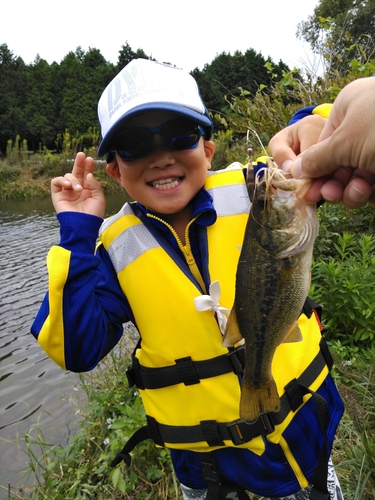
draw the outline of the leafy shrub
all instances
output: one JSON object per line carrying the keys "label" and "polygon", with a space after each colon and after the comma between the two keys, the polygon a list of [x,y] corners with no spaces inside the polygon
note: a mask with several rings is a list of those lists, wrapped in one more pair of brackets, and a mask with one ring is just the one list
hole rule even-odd
{"label": "leafy shrub", "polygon": [[7,182],[16,180],[22,173],[23,169],[20,167],[8,166],[5,162],[1,162],[0,165],[0,183],[5,183]]}
{"label": "leafy shrub", "polygon": [[339,340],[344,345],[354,346],[360,344],[364,347],[375,340],[375,287],[374,283],[375,259],[375,235],[369,234],[351,234],[344,231],[342,235],[330,238],[329,243],[333,245],[330,252],[334,251],[337,255],[328,255],[314,261],[312,269],[312,284],[310,295],[324,306],[324,326],[328,328],[327,337],[331,340]]}

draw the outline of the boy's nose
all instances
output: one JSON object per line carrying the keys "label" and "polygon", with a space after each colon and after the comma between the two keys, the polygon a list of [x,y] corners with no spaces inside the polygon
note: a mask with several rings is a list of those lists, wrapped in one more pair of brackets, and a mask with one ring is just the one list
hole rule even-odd
{"label": "boy's nose", "polygon": [[148,155],[150,161],[149,164],[150,168],[165,168],[170,165],[175,163],[173,152],[165,143],[159,134],[155,134],[153,138],[153,142],[152,147]]}
{"label": "boy's nose", "polygon": [[152,147],[150,151],[147,156],[150,158],[150,168],[164,168],[171,164],[175,163],[173,152],[165,143],[162,138],[159,134],[155,134],[153,138]]}

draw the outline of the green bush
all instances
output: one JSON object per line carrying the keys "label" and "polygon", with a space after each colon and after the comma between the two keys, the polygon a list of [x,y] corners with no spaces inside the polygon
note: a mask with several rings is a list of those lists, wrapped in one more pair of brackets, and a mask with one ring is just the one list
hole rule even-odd
{"label": "green bush", "polygon": [[368,347],[368,343],[375,340],[375,287],[374,283],[375,269],[375,211],[373,207],[366,206],[356,210],[348,210],[339,204],[335,205],[325,203],[319,208],[320,230],[314,246],[314,257],[312,269],[312,285],[309,293],[315,300],[323,305],[323,324],[328,329],[326,336],[331,341],[338,341],[345,346],[356,347]]}
{"label": "green bush", "polygon": [[313,298],[324,306],[324,326],[328,328],[327,338],[331,340],[340,340],[341,344],[350,346],[359,345],[365,347],[375,340],[375,235],[369,234],[351,234],[345,231],[332,238],[328,242],[333,245],[329,252],[335,251],[336,255],[323,256],[314,261],[312,269],[312,285],[310,293]]}
{"label": "green bush", "polygon": [[0,165],[0,183],[6,184],[4,183],[11,182],[15,180],[19,177],[20,177],[23,171],[24,170],[20,167],[9,166],[4,163],[6,162],[1,162]]}

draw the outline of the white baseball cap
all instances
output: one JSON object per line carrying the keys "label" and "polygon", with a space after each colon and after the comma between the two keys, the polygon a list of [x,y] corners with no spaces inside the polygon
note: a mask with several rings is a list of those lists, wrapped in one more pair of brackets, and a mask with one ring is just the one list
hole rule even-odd
{"label": "white baseball cap", "polygon": [[98,114],[101,127],[102,140],[98,149],[98,155],[102,156],[110,151],[112,146],[111,140],[122,125],[132,117],[147,111],[156,110],[170,111],[189,118],[203,127],[205,131],[205,139],[209,140],[212,134],[212,122],[200,94],[198,86],[194,78],[187,72],[170,65],[144,59],[134,59],[122,69],[106,88],[100,98],[98,105]]}

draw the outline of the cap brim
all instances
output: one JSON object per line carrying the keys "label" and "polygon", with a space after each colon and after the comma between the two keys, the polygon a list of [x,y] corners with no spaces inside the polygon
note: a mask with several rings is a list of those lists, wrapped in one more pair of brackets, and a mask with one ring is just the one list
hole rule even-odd
{"label": "cap brim", "polygon": [[149,103],[137,106],[118,120],[110,129],[98,147],[98,156],[102,156],[109,152],[112,148],[111,141],[118,131],[120,127],[124,125],[129,119],[148,111],[169,111],[184,117],[190,118],[204,127],[205,133],[205,139],[210,140],[212,133],[212,122],[209,117],[184,106],[166,102],[157,102],[153,103]]}

